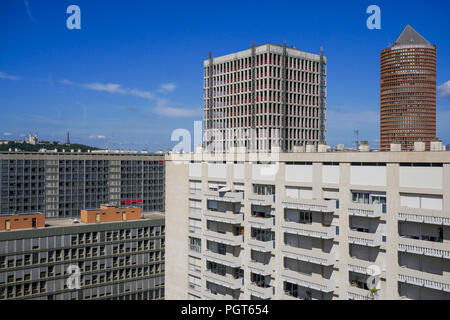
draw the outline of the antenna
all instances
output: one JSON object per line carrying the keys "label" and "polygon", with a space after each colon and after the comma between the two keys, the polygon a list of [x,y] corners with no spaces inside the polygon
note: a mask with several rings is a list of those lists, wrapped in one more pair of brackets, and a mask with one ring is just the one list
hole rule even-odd
{"label": "antenna", "polygon": [[359,131],[360,130],[356,129],[352,131],[355,133],[356,137],[356,141],[354,141],[356,144],[356,148],[360,147],[359,146]]}

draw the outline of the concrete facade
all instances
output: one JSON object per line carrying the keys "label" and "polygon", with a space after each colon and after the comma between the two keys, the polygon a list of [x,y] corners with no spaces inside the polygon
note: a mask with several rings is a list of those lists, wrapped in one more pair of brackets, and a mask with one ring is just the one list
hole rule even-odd
{"label": "concrete facade", "polygon": [[[204,125],[205,141],[210,151],[222,152],[234,147],[246,147],[250,150],[270,151],[273,147],[280,147],[284,150],[292,150],[293,146],[311,144],[317,146],[320,141],[320,93],[322,85],[324,100],[326,96],[326,57],[323,57],[323,80],[321,84],[321,55],[304,52],[293,47],[286,47],[270,44],[264,44],[253,48],[204,61]],[[324,114],[327,107],[324,103]]]}
{"label": "concrete facade", "polygon": [[[167,241],[166,299],[440,299],[450,299],[450,152],[300,152],[261,154],[234,152],[223,154],[202,153],[199,148],[197,153],[170,155],[166,157],[167,173],[166,213]],[[380,270],[379,292],[374,296],[368,289],[366,282],[369,276],[377,274]]]}

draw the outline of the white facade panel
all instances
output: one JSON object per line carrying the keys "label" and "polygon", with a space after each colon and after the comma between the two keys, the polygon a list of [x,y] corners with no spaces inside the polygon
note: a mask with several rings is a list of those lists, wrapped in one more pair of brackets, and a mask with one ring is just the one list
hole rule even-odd
{"label": "white facade panel", "polygon": [[226,164],[220,163],[222,164],[209,163],[208,166],[208,177],[211,178],[215,178],[226,179],[227,175],[227,168]]}
{"label": "white facade panel", "polygon": [[351,184],[358,185],[386,186],[386,166],[351,166]]}
{"label": "white facade panel", "polygon": [[278,172],[279,168],[279,164],[253,164],[252,167],[252,179],[255,180],[263,180],[274,181],[275,179],[276,173]]}
{"label": "white facade panel", "polygon": [[322,170],[322,182],[325,183],[339,184],[340,175],[339,166],[337,165],[323,165]]}
{"label": "white facade panel", "polygon": [[201,163],[190,163],[189,166],[189,175],[192,177],[201,177],[202,173],[202,168]]}
{"label": "white facade panel", "polygon": [[285,177],[286,181],[297,182],[312,182],[312,165],[286,165],[285,170]]}
{"label": "white facade panel", "polygon": [[233,178],[236,179],[244,179],[244,173],[245,169],[244,164],[234,164],[233,167]]}
{"label": "white facade panel", "polygon": [[432,188],[443,189],[443,167],[400,167],[399,174],[399,183],[400,187],[428,188]]}

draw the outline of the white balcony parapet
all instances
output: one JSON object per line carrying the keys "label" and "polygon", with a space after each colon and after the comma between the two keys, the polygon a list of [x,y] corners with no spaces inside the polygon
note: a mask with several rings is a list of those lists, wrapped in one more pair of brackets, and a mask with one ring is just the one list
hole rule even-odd
{"label": "white balcony parapet", "polygon": [[282,197],[281,200],[283,208],[301,210],[319,212],[325,212],[330,213],[336,211],[337,207],[337,200],[310,199],[300,199],[289,197]]}
{"label": "white balcony parapet", "polygon": [[285,281],[316,290],[321,291],[326,293],[334,291],[336,287],[335,285],[335,281],[332,279],[317,278],[301,274],[297,272],[290,270],[286,269],[282,271],[282,280]]}
{"label": "white balcony parapet", "polygon": [[234,235],[229,233],[225,234],[220,233],[209,230],[204,230],[203,234],[206,240],[225,244],[233,246],[238,246],[243,244],[243,235]]}
{"label": "white balcony parapet", "polygon": [[437,290],[445,291],[446,292],[450,292],[450,278],[445,276],[437,275],[401,267],[398,272],[398,281],[406,283],[429,288]]}
{"label": "white balcony parapet", "polygon": [[382,237],[381,233],[368,233],[355,231],[351,230],[348,235],[348,243],[353,244],[371,247],[377,247],[381,245],[382,241]]}
{"label": "white balcony parapet", "polygon": [[273,267],[269,264],[264,264],[259,262],[253,261],[249,261],[247,265],[248,269],[252,272],[256,274],[259,274],[265,276],[272,275],[274,271]]}
{"label": "white balcony parapet", "polygon": [[275,242],[274,240],[266,241],[261,241],[254,238],[250,238],[252,239],[249,239],[249,247],[254,250],[262,252],[270,252],[274,250],[275,246]]}
{"label": "white balcony parapet", "polygon": [[237,257],[230,254],[222,255],[223,254],[216,253],[210,250],[206,250],[204,253],[204,256],[206,260],[217,263],[225,265],[233,268],[242,266],[242,258],[239,256]]}
{"label": "white balcony parapet", "polygon": [[282,223],[282,231],[286,233],[295,234],[311,237],[326,239],[333,239],[336,235],[336,226],[324,226],[316,224],[305,224],[293,222],[286,222],[286,221]]}
{"label": "white balcony parapet", "polygon": [[284,245],[281,252],[282,256],[285,257],[298,260],[320,265],[329,266],[336,264],[336,258],[334,253],[327,253],[319,252],[312,250],[310,250]]}
{"label": "white balcony parapet", "polygon": [[263,299],[268,299],[274,296],[274,287],[271,286],[267,287],[260,287],[253,283],[250,283],[248,286],[248,290],[250,294],[260,298]]}
{"label": "white balcony parapet", "polygon": [[243,222],[243,214],[241,213],[235,213],[231,211],[222,212],[220,211],[207,210],[204,214],[205,218],[208,220],[215,221],[232,224],[239,224]]}
{"label": "white balcony parapet", "polygon": [[377,264],[374,262],[366,261],[355,258],[350,258],[349,261],[348,265],[348,269],[349,271],[367,275],[372,275],[373,269],[369,267],[374,265],[378,266],[378,267],[382,272],[382,276],[385,276],[385,270]]}
{"label": "white balcony parapet", "polygon": [[248,219],[248,223],[251,227],[267,229],[272,228],[275,224],[275,217],[270,217],[266,218],[262,217],[250,216]]}
{"label": "white balcony parapet", "polygon": [[381,203],[368,204],[356,203],[351,203],[348,208],[347,210],[348,214],[354,216],[358,216],[372,218],[378,218],[382,215],[381,214],[386,212],[386,205]]}
{"label": "white balcony parapet", "polygon": [[248,198],[248,202],[253,205],[268,206],[272,206],[275,202],[275,195],[262,195],[251,194]]}
{"label": "white balcony parapet", "polygon": [[356,287],[349,285],[347,292],[348,298],[355,300],[372,300],[370,296],[370,291],[366,290]]}
{"label": "white balcony parapet", "polygon": [[398,220],[403,221],[440,225],[450,226],[450,217],[440,210],[434,210],[418,208],[403,207],[399,207]]}
{"label": "white balcony parapet", "polygon": [[421,255],[431,256],[439,258],[450,259],[450,245],[447,243],[442,243],[423,240],[412,239],[401,237],[400,236],[398,246],[398,251]]}
{"label": "white balcony parapet", "polygon": [[214,293],[209,290],[205,290],[203,293],[203,297],[204,299],[213,300],[234,300],[232,295],[225,295],[217,293]]}
{"label": "white balcony parapet", "polygon": [[240,289],[243,285],[243,278],[235,278],[219,275],[207,270],[203,274],[205,279],[210,282],[226,287],[232,289]]}
{"label": "white balcony parapet", "polygon": [[209,190],[205,192],[204,193],[204,197],[205,196],[207,200],[219,201],[224,202],[238,203],[243,201],[243,193],[241,192],[233,192],[229,191],[227,192],[213,191]]}

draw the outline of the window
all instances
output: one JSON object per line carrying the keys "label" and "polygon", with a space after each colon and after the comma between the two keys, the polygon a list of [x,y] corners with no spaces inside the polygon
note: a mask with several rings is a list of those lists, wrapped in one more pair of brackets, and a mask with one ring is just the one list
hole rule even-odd
{"label": "window", "polygon": [[253,191],[255,194],[262,195],[275,195],[275,186],[273,185],[269,185],[253,184]]}

